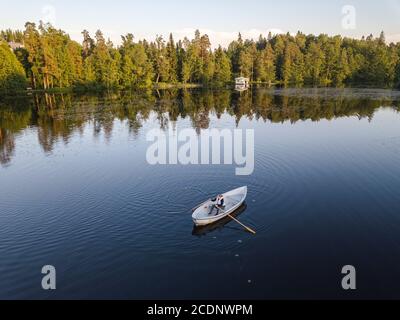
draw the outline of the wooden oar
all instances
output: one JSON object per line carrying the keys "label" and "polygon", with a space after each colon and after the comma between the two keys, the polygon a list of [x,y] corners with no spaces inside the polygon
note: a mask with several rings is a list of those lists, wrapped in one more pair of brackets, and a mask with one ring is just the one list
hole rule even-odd
{"label": "wooden oar", "polygon": [[256,233],[255,231],[250,228],[246,226],[238,220],[232,216],[230,215],[228,215],[230,218],[239,224],[243,227],[249,232],[255,235]]}

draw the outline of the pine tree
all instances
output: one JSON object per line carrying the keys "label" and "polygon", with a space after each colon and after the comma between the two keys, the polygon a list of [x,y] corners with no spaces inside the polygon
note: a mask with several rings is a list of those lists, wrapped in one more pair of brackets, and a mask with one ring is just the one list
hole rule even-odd
{"label": "pine tree", "polygon": [[384,31],[382,31],[378,40],[379,44],[381,45],[385,45],[386,43],[386,37]]}
{"label": "pine tree", "polygon": [[169,39],[166,50],[166,54],[169,66],[169,73],[168,77],[170,82],[173,83],[177,82],[178,78],[178,55],[176,46],[173,37],[172,33],[171,32]]}
{"label": "pine tree", "polygon": [[108,66],[107,87],[110,88],[118,88],[120,84],[120,77],[121,55],[119,51],[113,47],[113,45],[111,41],[109,41],[107,45],[110,54],[108,62],[107,61]]}
{"label": "pine tree", "polygon": [[93,52],[94,46],[95,48],[95,43],[93,39],[90,36],[89,32],[86,30],[85,29],[82,33],[82,34],[84,38],[82,45],[82,54],[84,59],[90,56]]}
{"label": "pine tree", "polygon": [[67,86],[77,85],[83,81],[83,73],[84,73],[83,69],[82,48],[77,42],[73,41],[68,41],[66,48],[66,65],[70,66],[68,67],[66,75],[67,79]]}
{"label": "pine tree", "polygon": [[120,49],[121,59],[121,66],[122,70],[121,75],[121,82],[122,86],[126,88],[139,87],[146,87],[151,85],[153,76],[152,65],[147,55],[145,47],[147,46],[147,44],[139,43],[134,43],[134,38],[132,34],[127,35],[122,37],[123,43]]}
{"label": "pine tree", "polygon": [[240,58],[244,49],[244,46],[242,37],[240,33],[239,33],[237,41],[235,41],[231,42],[228,48],[228,54],[231,60],[232,65],[232,69],[235,76],[240,76],[242,71],[241,72],[241,67]]}
{"label": "pine tree", "polygon": [[31,79],[31,71],[32,65],[29,61],[29,54],[28,50],[25,49],[27,48],[19,48],[15,50],[14,53],[19,61],[23,67],[25,71],[25,73],[28,79]]}
{"label": "pine tree", "polygon": [[213,55],[211,51],[211,43],[207,34],[200,37],[200,53],[201,69],[202,67],[200,78],[200,82],[203,83],[209,83],[212,81],[215,67],[214,59]]}
{"label": "pine tree", "polygon": [[273,83],[276,78],[275,55],[271,45],[268,43],[264,49],[256,53],[257,55],[255,63],[255,80],[261,82]]}
{"label": "pine tree", "polygon": [[191,76],[191,59],[189,49],[190,51],[191,46],[191,42],[185,37],[183,41],[179,44],[179,58],[180,80],[183,84],[187,84],[190,80]]}
{"label": "pine tree", "polygon": [[248,43],[242,48],[244,49],[240,50],[238,62],[238,69],[239,73],[238,75],[246,77],[253,79],[254,69],[255,55],[255,47],[254,43]]}
{"label": "pine tree", "polygon": [[334,79],[334,84],[337,86],[341,86],[348,77],[349,77],[351,70],[350,70],[348,53],[347,52],[346,47],[341,50],[340,60],[338,64],[338,71]]}
{"label": "pine tree", "polygon": [[399,43],[392,49],[394,50],[394,54],[396,57],[396,65],[394,75],[394,85],[398,88],[400,88],[400,45]]}
{"label": "pine tree", "polygon": [[215,68],[213,76],[213,80],[216,85],[223,85],[231,81],[232,74],[231,71],[231,64],[230,60],[228,56],[224,51],[220,45],[219,47],[215,52]]}
{"label": "pine tree", "polygon": [[281,35],[278,35],[270,40],[271,44],[276,57],[275,61],[276,65],[276,74],[277,78],[280,82],[284,80],[284,60],[286,43],[284,42],[286,41],[285,36]]}
{"label": "pine tree", "polygon": [[304,65],[304,58],[302,53],[296,43],[292,42],[288,42],[285,49],[283,67],[283,81],[285,85],[294,84],[298,85],[303,83],[304,79],[305,70]]}
{"label": "pine tree", "polygon": [[169,59],[165,42],[162,36],[158,36],[154,45],[154,53],[153,55],[155,63],[154,64],[154,68],[156,75],[155,83],[161,82],[165,82],[166,83],[170,81],[171,67]]}
{"label": "pine tree", "polygon": [[44,60],[40,38],[40,35],[37,29],[35,24],[29,22],[25,24],[24,39],[25,49],[29,52],[28,60],[31,67],[31,77],[32,87],[36,89],[37,88],[42,87],[43,83],[43,74]]}
{"label": "pine tree", "polygon": [[268,42],[266,38],[261,34],[259,37],[258,42],[257,40],[256,46],[258,51],[264,51],[262,50],[266,49]]}
{"label": "pine tree", "polygon": [[108,78],[108,70],[109,62],[111,59],[108,47],[107,47],[105,39],[102,32],[98,30],[95,35],[96,43],[93,52],[92,56],[94,69],[96,74],[96,81],[98,85],[109,87]]}
{"label": "pine tree", "polygon": [[325,55],[318,43],[312,42],[309,46],[305,58],[305,64],[307,65],[306,80],[310,83],[314,85],[318,85],[323,83],[322,73],[325,61]]}

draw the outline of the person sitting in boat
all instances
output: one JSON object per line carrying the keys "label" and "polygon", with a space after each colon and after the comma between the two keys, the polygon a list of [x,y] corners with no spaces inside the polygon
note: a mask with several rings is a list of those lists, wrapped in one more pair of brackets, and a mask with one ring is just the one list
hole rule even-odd
{"label": "person sitting in boat", "polygon": [[222,208],[225,206],[225,200],[223,195],[219,195],[217,198],[216,204],[217,202],[217,207]]}
{"label": "person sitting in boat", "polygon": [[222,195],[218,195],[216,198],[212,199],[213,204],[214,203],[211,208],[210,215],[213,215],[214,213],[215,208],[216,210],[216,214],[214,215],[219,215],[221,209],[222,210],[224,208],[225,204],[224,196]]}

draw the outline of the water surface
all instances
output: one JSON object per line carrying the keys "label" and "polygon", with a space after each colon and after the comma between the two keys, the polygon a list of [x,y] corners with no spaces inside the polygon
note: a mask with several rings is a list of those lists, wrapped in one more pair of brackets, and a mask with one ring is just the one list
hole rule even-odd
{"label": "water surface", "polygon": [[[101,95],[41,95],[4,100],[0,104],[0,298],[44,299],[49,298],[199,299],[354,298],[400,298],[400,95],[398,91],[351,89],[258,89],[241,93],[228,90],[206,90],[112,93]],[[235,176],[235,166],[149,166],[146,161],[146,133],[153,128],[169,129],[239,128],[255,130],[255,170],[253,176]],[[249,187],[247,202],[238,219],[258,230],[256,236],[249,235],[233,222],[202,230],[193,230],[190,208],[211,196],[244,185]],[[341,290],[341,267],[351,264],[358,269],[358,291],[350,293]],[[57,289],[54,293],[41,290],[41,267],[49,264],[57,267]]]}

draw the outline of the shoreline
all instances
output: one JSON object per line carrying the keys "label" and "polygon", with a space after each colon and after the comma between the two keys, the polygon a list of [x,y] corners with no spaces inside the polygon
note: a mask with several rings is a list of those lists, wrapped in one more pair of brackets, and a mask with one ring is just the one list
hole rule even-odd
{"label": "shoreline", "polygon": [[[177,83],[175,84],[161,83],[159,84],[155,84],[150,87],[115,88],[104,88],[100,87],[96,88],[76,87],[45,89],[29,89],[7,93],[1,93],[0,98],[11,97],[17,97],[23,95],[29,96],[33,94],[65,94],[73,93],[80,94],[93,93],[116,92],[142,91],[145,90],[162,90],[185,89],[196,89],[215,90],[228,89],[235,90],[235,83],[228,83],[224,85],[187,84]],[[296,85],[286,86],[278,82],[273,84],[256,82],[252,82],[250,87],[242,91],[245,92],[254,89],[264,88],[271,89],[273,88],[278,89],[336,89],[355,89],[378,90],[385,90],[399,92],[400,88],[395,86],[391,87],[380,87],[372,85],[358,84],[360,85],[355,84],[346,86],[320,86],[308,85],[294,86]]]}

